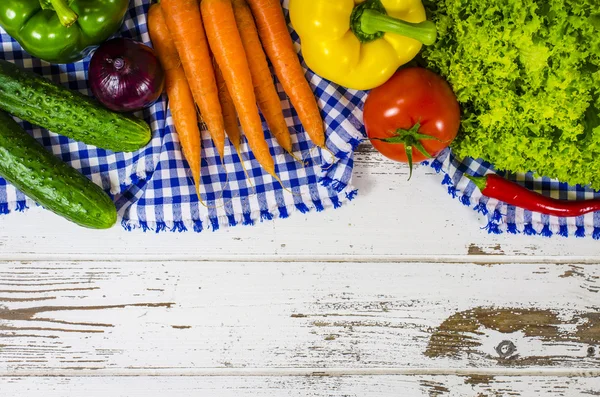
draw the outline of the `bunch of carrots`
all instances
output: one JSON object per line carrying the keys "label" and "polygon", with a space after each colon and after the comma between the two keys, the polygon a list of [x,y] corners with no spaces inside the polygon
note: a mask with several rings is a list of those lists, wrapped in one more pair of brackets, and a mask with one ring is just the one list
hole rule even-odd
{"label": "bunch of carrots", "polygon": [[201,141],[199,121],[203,121],[223,160],[226,134],[240,157],[241,133],[240,124],[255,158],[267,172],[278,180],[273,159],[265,139],[259,112],[259,107],[275,139],[287,152],[292,153],[292,142],[267,60],[267,55],[285,91],[298,113],[303,126],[316,146],[326,148],[324,127],[316,99],[306,79],[291,39],[279,0],[162,0],[149,9],[149,31],[153,45],[166,74],[166,90],[175,127],[179,136],[184,155],[190,166],[198,195],[200,198]]}

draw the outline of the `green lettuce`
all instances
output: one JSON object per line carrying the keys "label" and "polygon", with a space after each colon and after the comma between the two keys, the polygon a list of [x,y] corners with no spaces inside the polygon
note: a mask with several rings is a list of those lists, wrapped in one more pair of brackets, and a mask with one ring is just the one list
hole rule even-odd
{"label": "green lettuce", "polygon": [[452,86],[462,107],[463,119],[459,136],[453,145],[456,154],[461,157],[483,158],[493,163],[498,169],[515,172],[531,171],[572,184],[590,185],[596,189],[600,188],[600,60],[600,0],[424,0],[430,18],[438,26],[439,40],[435,45],[424,48],[421,57],[426,66],[443,75]]}

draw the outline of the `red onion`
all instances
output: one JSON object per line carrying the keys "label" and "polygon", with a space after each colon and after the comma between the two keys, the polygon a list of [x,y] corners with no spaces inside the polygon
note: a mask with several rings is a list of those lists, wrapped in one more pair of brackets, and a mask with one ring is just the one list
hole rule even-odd
{"label": "red onion", "polygon": [[116,38],[106,42],[97,49],[91,59],[88,77],[91,89],[95,97],[106,107],[116,112],[130,112],[139,110],[151,105],[159,98],[163,91],[165,80],[165,74],[153,50],[149,47],[143,44],[127,38]]}

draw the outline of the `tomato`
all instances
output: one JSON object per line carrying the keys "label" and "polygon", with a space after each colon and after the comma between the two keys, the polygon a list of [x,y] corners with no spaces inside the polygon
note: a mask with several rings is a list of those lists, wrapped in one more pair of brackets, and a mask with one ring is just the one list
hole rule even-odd
{"label": "tomato", "polygon": [[456,97],[448,83],[440,76],[424,68],[410,67],[399,71],[383,85],[372,90],[368,96],[364,108],[364,122],[367,134],[373,145],[381,154],[393,160],[410,164],[412,175],[412,164],[436,156],[454,140],[458,132],[460,124],[460,108]]}

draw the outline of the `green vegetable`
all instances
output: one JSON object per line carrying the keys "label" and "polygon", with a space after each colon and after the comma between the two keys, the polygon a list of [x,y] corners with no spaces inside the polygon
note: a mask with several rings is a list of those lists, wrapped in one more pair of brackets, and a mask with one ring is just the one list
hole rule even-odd
{"label": "green vegetable", "polygon": [[68,165],[59,160],[29,135],[7,114],[0,110],[0,175],[10,182],[25,194],[49,210],[63,217],[84,227],[100,229],[109,228],[114,225],[117,219],[117,214],[115,206],[108,195],[99,187]]}
{"label": "green vegetable", "polygon": [[446,77],[455,91],[463,110],[461,131],[453,146],[458,157],[470,156],[490,161],[499,169],[517,172],[535,171],[539,175],[549,176],[571,184],[589,184],[596,189],[600,188],[600,11],[598,0],[426,0],[424,4],[438,28],[439,38],[438,43],[424,49],[422,56],[425,65]]}
{"label": "green vegetable", "polygon": [[31,72],[22,70],[15,65],[0,59],[0,108],[24,120],[85,143],[114,151],[135,151],[145,146],[149,141],[151,137],[150,129],[147,123],[140,119],[119,114],[108,110],[90,98],[78,92],[69,90]]}
{"label": "green vegetable", "polygon": [[93,46],[97,46],[106,40],[119,29],[129,5],[129,0],[2,0],[0,7],[0,24],[8,34],[18,41],[28,53],[51,63],[71,63],[84,58],[89,53]]}

